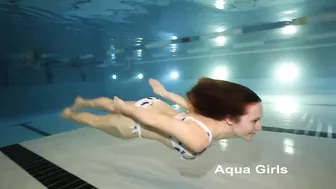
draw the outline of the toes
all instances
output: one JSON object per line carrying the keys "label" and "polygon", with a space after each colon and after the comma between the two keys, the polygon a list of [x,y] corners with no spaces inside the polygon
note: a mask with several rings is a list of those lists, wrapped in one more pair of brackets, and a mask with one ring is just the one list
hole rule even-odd
{"label": "toes", "polygon": [[81,96],[77,96],[75,100],[75,103],[79,103],[83,101],[83,98]]}
{"label": "toes", "polygon": [[62,113],[62,116],[61,117],[65,119],[67,119],[71,117],[72,113],[71,108],[68,107],[64,109]]}

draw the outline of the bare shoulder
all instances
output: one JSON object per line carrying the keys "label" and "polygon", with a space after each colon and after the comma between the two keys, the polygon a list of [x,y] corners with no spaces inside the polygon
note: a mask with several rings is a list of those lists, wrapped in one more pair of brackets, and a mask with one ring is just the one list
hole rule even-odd
{"label": "bare shoulder", "polygon": [[191,152],[197,153],[202,151],[209,146],[209,137],[207,133],[198,123],[191,119],[184,120],[180,120],[175,118],[172,119],[175,120],[170,122],[172,123],[171,128],[172,128],[177,132],[175,136],[181,141],[185,141],[185,147]]}
{"label": "bare shoulder", "polygon": [[190,141],[192,141],[192,144],[186,146],[189,151],[194,153],[198,153],[202,151],[209,146],[209,137],[204,129],[194,121],[192,120],[186,120],[184,121],[180,121],[183,122],[183,126],[185,127],[186,132],[184,133],[186,138],[189,138]]}
{"label": "bare shoulder", "polygon": [[165,112],[161,112],[156,109],[147,109],[146,111],[149,118],[147,124],[151,127],[158,129],[165,133],[167,135],[175,138],[182,142],[187,149],[191,152],[196,153],[203,151],[207,147],[209,143],[209,139],[207,134],[205,130],[193,120],[182,120],[177,118],[173,115],[170,115]]}
{"label": "bare shoulder", "polygon": [[199,124],[192,120],[186,120],[181,122],[184,122],[187,127],[188,127],[192,135],[193,135],[199,139],[201,141],[205,141],[203,142],[207,143],[209,138],[208,137],[207,133]]}

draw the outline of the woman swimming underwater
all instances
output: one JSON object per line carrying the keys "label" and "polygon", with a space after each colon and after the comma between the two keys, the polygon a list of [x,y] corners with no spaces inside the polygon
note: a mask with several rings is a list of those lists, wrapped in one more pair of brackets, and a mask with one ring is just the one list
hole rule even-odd
{"label": "woman swimming underwater", "polygon": [[[179,152],[184,159],[194,159],[201,154],[215,141],[232,138],[240,138],[250,141],[256,132],[262,130],[260,120],[262,116],[262,102],[258,95],[248,88],[235,83],[203,77],[187,93],[187,99],[183,97],[168,91],[165,88],[160,82],[154,79],[149,79],[149,83],[152,87],[155,93],[183,107],[188,111],[182,113],[178,112],[162,100],[154,97],[144,98],[138,101],[124,101],[115,96],[113,100],[106,97],[102,97],[94,99],[85,99],[77,97],[72,107],[66,107],[62,113],[62,118],[96,128],[116,137],[124,139],[141,138],[156,140]],[[97,108],[106,110],[113,113],[104,115],[95,115],[91,113],[81,112],[76,112],[83,108]]]}

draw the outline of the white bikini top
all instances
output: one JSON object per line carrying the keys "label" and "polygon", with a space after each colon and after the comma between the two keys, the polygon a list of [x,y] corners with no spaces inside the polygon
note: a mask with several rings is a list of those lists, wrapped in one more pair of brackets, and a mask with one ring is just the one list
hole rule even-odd
{"label": "white bikini top", "polygon": [[[183,121],[187,120],[191,120],[198,124],[200,127],[204,129],[207,134],[209,139],[209,143],[207,147],[202,151],[200,153],[194,154],[191,153],[186,150],[183,146],[184,146],[182,142],[177,139],[172,137],[173,136],[168,136],[171,141],[172,145],[176,151],[177,151],[183,156],[180,158],[184,159],[191,160],[202,154],[205,150],[211,146],[213,138],[212,139],[212,134],[208,127],[205,124],[198,120],[192,117],[187,115],[187,112],[183,112],[175,116],[176,119]],[[154,97],[147,97],[149,98],[144,98],[140,100],[135,103],[136,106],[145,107],[151,106],[152,105],[154,101],[158,100],[158,98]],[[138,133],[140,138],[141,136],[141,130],[139,124],[134,125],[130,128],[133,130],[133,133]]]}
{"label": "white bikini top", "polygon": [[187,120],[191,120],[198,124],[200,127],[204,129],[208,136],[209,140],[208,146],[203,150],[200,152],[196,154],[193,154],[186,150],[184,147],[183,143],[177,139],[170,136],[169,135],[169,139],[171,140],[172,145],[176,151],[177,151],[183,156],[180,158],[188,160],[190,160],[194,159],[198,156],[202,154],[205,150],[211,146],[212,142],[212,134],[210,130],[205,124],[198,120],[190,116],[187,116],[186,113],[182,113],[177,115],[176,114],[175,118],[180,120],[183,121]]}

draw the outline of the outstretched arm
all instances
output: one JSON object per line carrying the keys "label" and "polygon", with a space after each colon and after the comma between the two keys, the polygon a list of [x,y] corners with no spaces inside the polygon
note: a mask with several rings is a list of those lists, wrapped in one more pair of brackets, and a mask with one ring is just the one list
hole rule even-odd
{"label": "outstretched arm", "polygon": [[154,92],[155,93],[181,106],[187,110],[192,110],[193,107],[192,106],[190,102],[185,98],[184,97],[174,93],[166,90],[164,86],[158,81],[154,79],[150,78],[152,79],[149,79],[149,83],[151,86]]}
{"label": "outstretched arm", "polygon": [[132,105],[125,103],[119,98],[115,97],[114,102],[115,107],[116,111],[141,123],[160,130],[168,135],[172,136],[180,140],[190,151],[195,152],[199,152],[203,150],[208,144],[208,138],[206,134],[203,130],[198,127],[190,127],[187,123],[183,122],[154,110],[149,108],[143,108]]}

